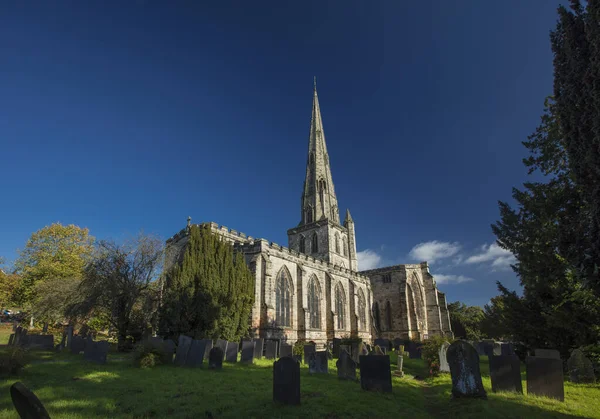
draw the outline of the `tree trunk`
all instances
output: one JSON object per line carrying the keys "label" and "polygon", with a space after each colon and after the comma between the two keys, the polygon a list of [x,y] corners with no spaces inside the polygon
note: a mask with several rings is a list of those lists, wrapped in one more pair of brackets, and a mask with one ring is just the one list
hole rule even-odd
{"label": "tree trunk", "polygon": [[30,328],[33,328],[34,326],[34,317],[35,316],[31,315],[30,322]]}

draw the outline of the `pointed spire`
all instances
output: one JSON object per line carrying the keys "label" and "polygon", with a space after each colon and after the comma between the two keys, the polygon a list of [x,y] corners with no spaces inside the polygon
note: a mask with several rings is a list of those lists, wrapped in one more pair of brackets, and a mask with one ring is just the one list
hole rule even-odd
{"label": "pointed spire", "polygon": [[353,222],[353,220],[350,213],[349,209],[347,209],[346,213],[345,222]]}

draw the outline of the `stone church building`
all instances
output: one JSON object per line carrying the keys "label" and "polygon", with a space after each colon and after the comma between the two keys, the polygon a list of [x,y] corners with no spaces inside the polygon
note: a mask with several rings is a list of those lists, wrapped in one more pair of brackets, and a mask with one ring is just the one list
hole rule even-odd
{"label": "stone church building", "polygon": [[[278,339],[291,343],[299,339],[324,344],[334,338],[357,337],[369,342],[377,337],[392,339],[396,338],[420,340],[432,335],[451,335],[449,316],[444,294],[437,290],[434,278],[429,273],[427,263],[394,266],[367,271],[359,272],[358,267],[354,222],[348,209],[342,224],[333,182],[316,87],[314,87],[305,181],[302,193],[299,224],[287,231],[288,243],[287,247],[263,239],[259,239],[214,223],[202,223],[244,254],[247,264],[255,276],[255,302],[252,310],[251,329],[255,337]],[[167,264],[172,263],[187,241],[188,226],[167,241],[168,257]]]}

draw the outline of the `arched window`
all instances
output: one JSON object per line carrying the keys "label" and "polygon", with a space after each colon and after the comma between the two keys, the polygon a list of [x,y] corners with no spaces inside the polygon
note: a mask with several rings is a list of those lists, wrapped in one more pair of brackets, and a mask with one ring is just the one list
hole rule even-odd
{"label": "arched window", "polygon": [[291,280],[288,271],[284,268],[282,268],[277,276],[276,285],[276,324],[279,326],[291,326]]}
{"label": "arched window", "polygon": [[342,241],[343,245],[342,243],[343,249],[343,255],[346,256],[347,256],[347,241],[345,237],[344,237]]}
{"label": "arched window", "polygon": [[364,294],[362,290],[363,289],[359,289],[358,296],[358,312],[359,310],[358,317],[359,322],[358,329],[361,330],[366,330],[366,302]]}
{"label": "arched window", "polygon": [[340,254],[340,245],[339,240],[339,236],[336,232],[335,239],[335,249],[336,253]]}
{"label": "arched window", "polygon": [[344,290],[339,282],[336,287],[335,296],[335,300],[337,316],[337,329],[341,330],[344,329],[345,311],[345,297]]}
{"label": "arched window", "polygon": [[309,280],[308,291],[308,306],[310,321],[310,328],[315,329],[320,329],[321,325],[320,310],[320,288],[317,280],[314,276]]}
{"label": "arched window", "polygon": [[392,330],[392,312],[391,305],[389,301],[387,301],[386,306],[386,326],[387,330]]}
{"label": "arched window", "polygon": [[380,315],[380,311],[378,302],[375,302],[374,307],[374,313],[375,325],[378,331],[381,331]]}
{"label": "arched window", "polygon": [[316,233],[314,233],[312,237],[311,248],[312,253],[318,253],[318,237]]}
{"label": "arched window", "polygon": [[299,241],[299,252],[304,253],[305,253],[305,237],[301,235]]}

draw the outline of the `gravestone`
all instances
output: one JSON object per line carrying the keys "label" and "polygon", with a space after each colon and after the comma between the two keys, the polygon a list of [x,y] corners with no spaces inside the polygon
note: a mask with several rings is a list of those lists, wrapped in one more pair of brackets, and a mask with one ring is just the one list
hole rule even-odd
{"label": "gravestone", "polygon": [[501,355],[497,356],[494,355],[489,357],[489,366],[493,393],[501,391],[523,393],[520,368],[520,359],[516,356],[505,356]]}
{"label": "gravestone", "polygon": [[385,355],[381,347],[377,345],[376,345],[374,349],[370,354],[377,355]]}
{"label": "gravestone", "polygon": [[65,349],[66,345],[66,340],[67,336],[66,331],[63,331],[61,341],[57,346],[56,349],[59,351],[61,351]]}
{"label": "gravestone", "polygon": [[360,350],[359,344],[356,342],[352,342],[350,346],[351,349],[350,352],[352,358],[355,362],[359,363],[359,359],[360,353],[359,348]]}
{"label": "gravestone", "polygon": [[332,353],[335,358],[339,358],[340,352],[341,339],[337,338],[333,338],[332,349]]}
{"label": "gravestone", "polygon": [[289,405],[300,405],[300,364],[291,357],[282,357],[273,364],[273,401]]}
{"label": "gravestone", "polygon": [[31,349],[54,350],[54,335],[29,335],[27,341],[26,346]]}
{"label": "gravestone", "polygon": [[360,355],[360,376],[361,388],[364,390],[371,391],[392,392],[391,372],[389,355],[369,356]]}
{"label": "gravestone", "polygon": [[554,358],[534,357],[527,357],[526,362],[527,393],[556,399],[564,402],[564,384],[562,360]]}
{"label": "gravestone", "polygon": [[92,346],[94,342],[91,336],[88,336],[83,339],[84,341],[84,353],[87,348]]}
{"label": "gravestone", "polygon": [[422,352],[421,343],[417,342],[410,342],[409,348],[408,350],[410,359],[421,359],[422,355]]}
{"label": "gravestone", "polygon": [[83,338],[79,336],[73,336],[71,340],[71,344],[70,349],[72,354],[77,355],[85,349],[85,342]]}
{"label": "gravestone", "polygon": [[512,343],[502,343],[501,346],[501,355],[506,356],[510,356],[515,355],[514,349]]}
{"label": "gravestone", "polygon": [[567,362],[567,369],[569,376],[571,382],[578,383],[595,383],[596,379],[593,366],[591,362],[580,349],[574,349],[571,355]]}
{"label": "gravestone", "polygon": [[[352,358],[351,347],[350,345],[340,345],[340,353],[343,350],[345,350]],[[306,361],[306,357],[305,355],[305,359]]]}
{"label": "gravestone", "polygon": [[293,349],[292,345],[283,343],[280,345],[279,358],[281,358],[285,356],[290,356],[290,358],[293,354]]}
{"label": "gravestone", "polygon": [[71,345],[73,338],[73,326],[68,326],[66,329],[67,341],[66,339],[67,348],[71,349]]}
{"label": "gravestone", "polygon": [[493,348],[492,355],[494,356],[498,356],[502,355],[502,343],[500,342],[496,342],[493,344]]}
{"label": "gravestone", "polygon": [[226,357],[225,361],[229,363],[235,363],[237,362],[238,354],[238,345],[234,342],[228,342],[227,345],[226,353]]}
{"label": "gravestone", "polygon": [[175,365],[180,366],[184,366],[186,363],[186,359],[193,340],[192,338],[184,335],[179,335],[178,343],[175,358]]}
{"label": "gravestone", "polygon": [[50,419],[50,416],[41,402],[36,395],[19,382],[15,382],[10,388],[11,399],[16,410],[21,418],[30,419]]}
{"label": "gravestone", "polygon": [[146,345],[147,345],[154,350],[158,351],[161,361],[165,364],[173,364],[173,354],[175,351],[175,345],[173,341],[169,339],[164,341],[161,337],[151,337],[146,341]]}
{"label": "gravestone", "polygon": [[227,343],[229,343],[225,340],[219,339],[217,339],[214,346],[217,347],[219,347],[222,351],[223,355],[225,356],[227,349]]}
{"label": "gravestone", "polygon": [[348,380],[356,380],[356,369],[357,365],[352,359],[350,355],[347,351],[341,349],[338,360],[336,361],[337,373],[339,379]]}
{"label": "gravestone", "polygon": [[254,358],[256,342],[252,341],[243,341],[242,343],[241,358],[241,362],[246,363],[252,363]]}
{"label": "gravestone", "polygon": [[439,350],[439,360],[440,372],[450,372],[450,369],[447,358],[447,351],[450,345],[449,342],[444,342],[441,346]]}
{"label": "gravestone", "polygon": [[303,360],[301,354],[294,354],[293,353],[292,358],[295,360],[299,363],[301,364]]}
{"label": "gravestone", "polygon": [[254,353],[254,358],[258,359],[262,359],[263,355],[264,339],[262,338],[257,338],[252,340],[255,342]]}
{"label": "gravestone", "polygon": [[328,374],[328,360],[327,351],[317,351],[310,354],[309,361],[309,373],[321,373]]}
{"label": "gravestone", "polygon": [[10,335],[8,345],[11,346],[14,344],[15,335],[14,333]]}
{"label": "gravestone", "polygon": [[479,356],[474,348],[467,341],[458,340],[451,344],[448,349],[446,354],[449,365],[452,378],[452,396],[456,398],[463,397],[488,398],[482,383],[479,362]]}
{"label": "gravestone", "polygon": [[205,346],[204,359],[208,360],[206,361],[208,362],[210,351],[211,351],[213,347],[213,343],[212,339],[205,339],[206,343]]}
{"label": "gravestone", "polygon": [[277,342],[272,340],[267,340],[266,343],[266,348],[265,355],[266,359],[274,359],[276,358]]}
{"label": "gravestone", "polygon": [[386,339],[379,338],[374,340],[374,344],[375,346],[379,346],[382,350],[387,349],[385,350],[389,350],[390,346],[390,341],[387,339]]}
{"label": "gravestone", "polygon": [[535,349],[534,353],[536,358],[545,358],[556,359],[560,359],[560,354],[558,350],[552,349]]}
{"label": "gravestone", "polygon": [[403,344],[404,342],[403,340],[399,338],[395,338],[393,342],[393,346],[396,351],[399,351],[399,348],[401,345],[404,346]]}
{"label": "gravestone", "polygon": [[15,330],[15,336],[13,344],[16,346],[20,344],[20,340],[22,333],[23,330],[21,326],[17,326]]}
{"label": "gravestone", "polygon": [[309,363],[310,358],[311,354],[315,353],[316,352],[316,348],[315,345],[309,344],[308,345],[304,345],[304,359],[305,363]]}
{"label": "gravestone", "polygon": [[12,331],[15,332],[17,330],[18,324],[17,322],[13,322],[12,325]]}
{"label": "gravestone", "polygon": [[222,369],[223,357],[224,359],[223,351],[220,346],[216,346],[211,349],[209,354],[208,365],[209,369]]}
{"label": "gravestone", "polygon": [[403,355],[400,353],[399,352],[397,359],[397,369],[395,370],[393,374],[396,376],[404,377],[403,366]]}
{"label": "gravestone", "polygon": [[184,365],[187,367],[197,368],[202,366],[206,350],[207,339],[198,340],[194,339],[191,343],[186,357]]}
{"label": "gravestone", "polygon": [[87,361],[96,363],[101,364],[106,364],[107,358],[107,354],[109,349],[109,345],[108,341],[103,341],[93,342],[93,341],[85,346],[84,355],[84,359]]}

